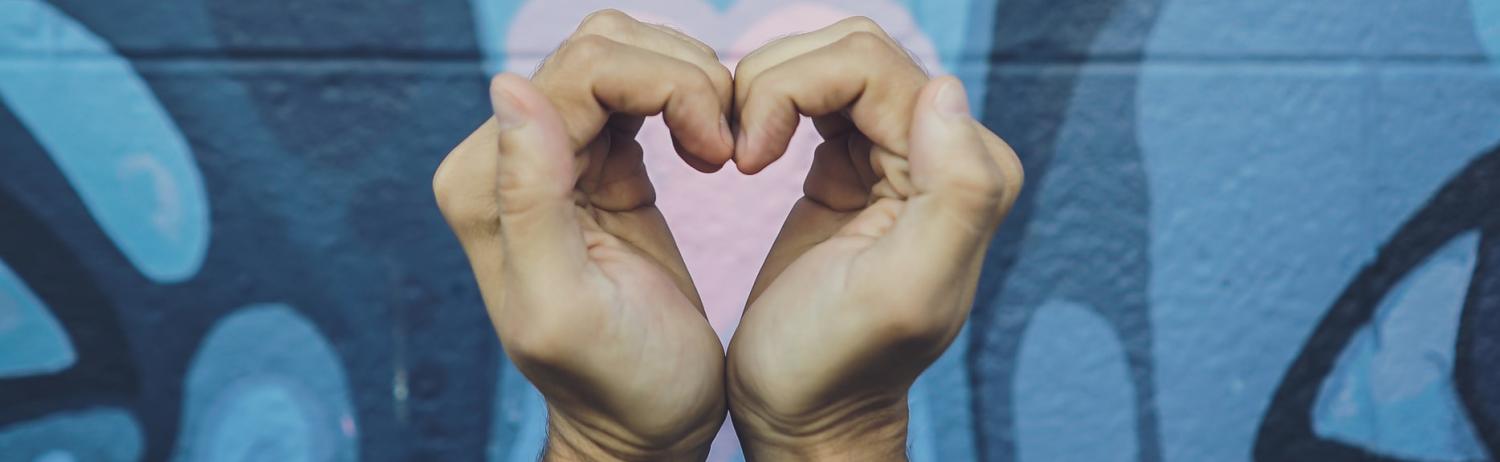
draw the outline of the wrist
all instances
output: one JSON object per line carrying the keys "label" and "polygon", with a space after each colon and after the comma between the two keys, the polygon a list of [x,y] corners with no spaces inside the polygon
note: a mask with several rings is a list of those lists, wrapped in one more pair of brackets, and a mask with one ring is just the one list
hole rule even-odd
{"label": "wrist", "polygon": [[772,417],[763,412],[735,407],[731,415],[744,452],[748,461],[819,461],[850,460],[873,461],[906,461],[908,410],[904,398],[895,403],[878,404],[868,403],[846,412],[826,412],[818,416],[803,418]]}
{"label": "wrist", "polygon": [[604,429],[581,425],[555,412],[549,411],[548,432],[542,460],[547,462],[600,461],[701,461],[706,458],[716,429],[705,429],[670,442],[652,443]]}

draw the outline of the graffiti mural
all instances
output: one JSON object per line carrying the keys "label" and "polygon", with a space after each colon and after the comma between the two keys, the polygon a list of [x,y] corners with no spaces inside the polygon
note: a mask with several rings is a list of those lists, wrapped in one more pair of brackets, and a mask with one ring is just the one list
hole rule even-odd
{"label": "graffiti mural", "polygon": [[[465,260],[430,200],[430,175],[449,148],[487,117],[486,76],[501,71],[528,72],[589,11],[607,6],[680,29],[714,46],[728,66],[767,40],[861,14],[883,23],[930,71],[964,78],[981,119],[1017,149],[1028,172],[1027,188],[992,243],[970,324],[912,391],[911,457],[918,461],[1493,460],[1500,456],[1500,155],[1500,9],[1491,1],[1012,0],[650,0],[554,2],[510,0],[359,0],[248,2],[217,0],[0,0],[0,461],[169,461],[535,460],[545,439],[543,402],[498,349]],[[752,275],[799,189],[815,133],[800,133],[785,161],[752,178],[729,169],[703,176],[679,164],[659,123],[641,134],[660,199],[721,338],[731,336]],[[731,427],[724,427],[710,460],[741,460]]]}

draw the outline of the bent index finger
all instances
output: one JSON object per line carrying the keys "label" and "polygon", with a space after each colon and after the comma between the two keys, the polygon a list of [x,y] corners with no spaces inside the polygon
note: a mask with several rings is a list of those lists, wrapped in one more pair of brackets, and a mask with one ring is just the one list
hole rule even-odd
{"label": "bent index finger", "polygon": [[754,50],[740,60],[735,69],[735,101],[743,101],[751,83],[762,73],[770,68],[796,57],[832,44],[852,33],[865,32],[873,34],[889,43],[892,47],[899,48],[899,44],[889,37],[879,25],[867,17],[851,17],[814,31],[778,38]]}
{"label": "bent index finger", "polygon": [[533,82],[557,108],[562,117],[573,148],[580,149],[598,135],[613,113],[645,117],[662,113],[666,123],[684,148],[703,161],[717,165],[727,162],[733,151],[732,138],[721,122],[726,110],[712,81],[699,66],[657,52],[621,43],[599,35],[584,35],[567,41],[533,78]]}
{"label": "bent index finger", "polygon": [[788,144],[801,115],[817,117],[838,113],[846,115],[863,134],[876,144],[903,155],[908,152],[907,141],[913,106],[918,92],[928,79],[926,73],[902,50],[893,46],[881,35],[859,31],[846,35],[831,44],[786,60],[759,73],[743,92],[737,91],[737,107],[742,139],[735,154],[736,165],[744,172],[751,173],[758,171],[781,156]]}
{"label": "bent index finger", "polygon": [[618,10],[607,9],[590,14],[580,25],[573,36],[599,35],[617,42],[655,52],[696,65],[710,78],[721,101],[727,107],[730,103],[730,93],[732,89],[732,78],[729,71],[719,60],[715,51],[707,45],[670,27],[642,22]]}

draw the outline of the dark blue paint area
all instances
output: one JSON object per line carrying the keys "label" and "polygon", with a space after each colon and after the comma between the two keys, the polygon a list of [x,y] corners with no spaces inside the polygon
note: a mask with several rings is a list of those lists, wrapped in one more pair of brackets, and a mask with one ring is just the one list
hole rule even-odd
{"label": "dark blue paint area", "polygon": [[350,401],[349,386],[339,358],[313,325],[292,309],[281,304],[246,307],[220,321],[209,333],[191,365],[184,390],[183,430],[175,459],[183,461],[219,460],[309,462],[359,460],[356,439],[358,428]]}
{"label": "dark blue paint area", "polygon": [[[1134,415],[1125,423],[1116,422],[1113,433],[1135,435],[1134,458],[1147,462],[1162,458],[1155,392],[1154,327],[1150,321],[1149,289],[1154,279],[1150,222],[1154,214],[1148,182],[1150,173],[1137,135],[1138,71],[1132,67],[1094,68],[1082,64],[1097,41],[1136,49],[1124,54],[1129,57],[1149,35],[1160,3],[1152,0],[1065,3],[1025,0],[998,3],[983,121],[1016,150],[1027,172],[1025,189],[991,244],[976,300],[969,366],[972,376],[980,456],[985,460],[1010,461],[1019,458],[1017,409],[1023,401],[1048,397],[1017,393],[1017,363],[1023,335],[1039,308],[1056,302],[1092,310],[1109,326],[1123,351]],[[1109,422],[1113,421],[1087,413],[1066,418]],[[1041,446],[1070,444],[1065,436],[1049,443],[1038,434]],[[1120,60],[1120,54],[1111,50],[1108,60]],[[1116,407],[1099,411],[1113,417]]]}
{"label": "dark blue paint area", "polygon": [[[1017,149],[1028,171],[1027,187],[988,254],[971,324],[913,395],[912,455],[920,460],[1354,460],[1493,459],[1500,450],[1500,225],[1500,130],[1500,4],[1489,0],[1410,1],[900,0],[938,47],[945,67],[965,78],[985,123]],[[20,0],[0,3],[0,293],[0,460],[535,460],[545,434],[541,396],[499,354],[465,259],[431,203],[429,176],[444,154],[488,114],[484,75],[499,63],[512,14],[522,2],[511,0],[356,1]],[[721,9],[747,0],[704,0]]]}
{"label": "dark blue paint area", "polygon": [[[0,113],[0,255],[51,309],[73,340],[79,362],[58,374],[0,380],[0,425],[26,421],[86,404],[119,406],[135,410],[142,432],[144,460],[167,460],[201,429],[187,422],[189,375],[210,331],[244,307],[266,302],[285,302],[337,352],[326,366],[342,370],[354,436],[346,438],[363,458],[470,460],[483,457],[493,389],[495,344],[466,263],[431,201],[430,175],[444,153],[488,112],[467,2],[336,4],[267,8],[251,3],[129,0],[107,3],[59,0],[52,4],[119,51],[181,132],[199,172],[212,226],[200,269],[186,281],[157,281],[136,268],[83,202],[69,175],[11,106]],[[223,409],[282,408],[281,417],[307,415],[295,386],[272,380],[246,389],[247,401],[226,400]],[[397,370],[406,374],[406,400],[394,399]],[[377,24],[368,35],[347,36],[348,30]],[[422,44],[401,52],[385,48],[396,42]]]}
{"label": "dark blue paint area", "polygon": [[1500,368],[1493,367],[1500,358],[1500,331],[1500,218],[1495,218],[1485,227],[1486,235],[1481,241],[1476,271],[1471,283],[1458,336],[1455,381],[1467,410],[1467,415],[1485,442],[1492,457],[1500,453]]}

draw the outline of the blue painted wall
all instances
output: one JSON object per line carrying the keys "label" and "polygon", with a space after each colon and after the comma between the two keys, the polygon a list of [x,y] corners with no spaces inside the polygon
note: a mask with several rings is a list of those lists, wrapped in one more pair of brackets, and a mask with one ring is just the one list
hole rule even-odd
{"label": "blue painted wall", "polygon": [[[1084,0],[902,1],[949,69],[969,82],[985,122],[1018,150],[1029,173],[1025,192],[993,244],[966,336],[914,393],[913,455],[919,459],[999,461],[1492,460],[1500,456],[1500,3],[1493,0]],[[0,461],[175,461],[530,460],[540,443],[536,396],[498,351],[466,263],[430,200],[429,177],[442,155],[486,116],[485,80],[518,2],[491,0],[116,0],[0,0]]]}

